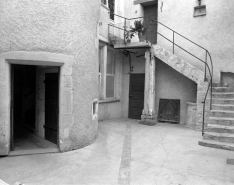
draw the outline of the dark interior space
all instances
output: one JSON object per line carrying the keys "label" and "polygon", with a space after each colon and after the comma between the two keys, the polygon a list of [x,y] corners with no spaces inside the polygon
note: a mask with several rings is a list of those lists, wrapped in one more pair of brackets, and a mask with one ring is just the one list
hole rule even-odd
{"label": "dark interior space", "polygon": [[11,124],[11,150],[14,151],[22,150],[43,149],[50,147],[57,147],[57,146],[41,137],[36,134],[36,70],[37,66],[23,65],[12,65],[11,88],[12,86],[12,109],[11,107],[12,112],[11,119],[12,117]]}

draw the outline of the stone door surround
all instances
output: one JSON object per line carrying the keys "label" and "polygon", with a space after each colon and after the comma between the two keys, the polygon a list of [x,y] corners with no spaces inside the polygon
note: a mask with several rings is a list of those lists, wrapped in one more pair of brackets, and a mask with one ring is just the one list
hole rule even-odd
{"label": "stone door surround", "polygon": [[[0,53],[0,156],[4,156],[9,154],[10,150],[10,133],[11,129],[10,125],[11,101],[11,64],[31,65],[50,66],[60,66],[59,87],[59,119],[58,123],[59,127],[59,139],[58,146],[61,151],[61,144],[63,139],[63,130],[65,127],[62,123],[62,118],[67,114],[71,115],[73,111],[72,100],[73,95],[73,91],[67,87],[66,88],[65,81],[69,76],[72,81],[72,66],[74,62],[74,57],[70,55],[50,53],[48,52],[38,52],[16,51],[11,52]],[[71,91],[71,96],[67,97],[65,91]],[[67,102],[68,98],[72,99],[69,104],[65,102]]]}

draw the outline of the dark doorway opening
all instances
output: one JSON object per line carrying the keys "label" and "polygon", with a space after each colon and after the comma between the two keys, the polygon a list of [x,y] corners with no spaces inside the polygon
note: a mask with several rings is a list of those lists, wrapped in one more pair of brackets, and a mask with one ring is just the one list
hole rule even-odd
{"label": "dark doorway opening", "polygon": [[130,74],[130,81],[129,98],[129,118],[136,119],[141,119],[142,112],[144,107],[144,90],[145,78],[145,74]]}
{"label": "dark doorway opening", "polygon": [[[11,64],[11,71],[11,151],[10,155],[20,155],[34,153],[43,153],[42,149],[47,152],[57,152],[58,148],[56,144],[53,144],[58,142],[57,141],[52,143],[49,139],[40,135],[39,132],[43,132],[38,128],[43,128],[44,121],[43,116],[38,114],[46,114],[47,110],[44,111],[44,113],[39,113],[38,108],[39,104],[38,103],[39,98],[45,96],[43,91],[38,91],[38,86],[42,86],[42,83],[39,82],[37,74],[37,70],[38,66],[26,65],[21,65]],[[58,86],[54,87],[53,92],[55,92],[57,99],[58,97]],[[58,116],[58,107],[55,111],[57,115],[51,114],[51,116],[56,117]],[[48,100],[44,100],[45,105]],[[58,118],[55,123],[58,124]],[[57,82],[58,80],[58,72],[57,74]],[[43,74],[44,76],[47,74]]]}
{"label": "dark doorway opening", "polygon": [[157,43],[157,23],[158,17],[157,19],[158,12],[157,14],[158,8],[158,4],[148,4],[150,5],[145,5],[143,6],[144,12],[144,24],[146,25],[147,29],[147,40],[154,44]]}
{"label": "dark doorway opening", "polygon": [[45,82],[44,80],[45,86],[45,126],[44,124],[45,132],[45,139],[53,143],[57,144],[58,136],[57,138],[58,122],[58,73],[46,73],[45,76]]}

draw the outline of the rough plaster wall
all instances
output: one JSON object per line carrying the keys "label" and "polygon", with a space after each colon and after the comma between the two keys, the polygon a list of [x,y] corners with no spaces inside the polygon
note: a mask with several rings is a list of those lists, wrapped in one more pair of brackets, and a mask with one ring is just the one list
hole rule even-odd
{"label": "rough plaster wall", "polygon": [[[100,5],[100,1],[84,0],[69,0],[65,1],[59,0],[47,0],[49,1],[29,0],[21,1],[15,0],[10,1],[0,1],[0,41],[0,52],[15,51],[44,51],[54,53],[59,53],[73,55],[75,59],[75,63],[72,69],[72,76],[70,80],[72,84],[72,90],[74,94],[73,99],[69,90],[68,95],[71,99],[73,119],[71,121],[71,125],[64,126],[67,134],[64,134],[64,138],[60,149],[63,151],[70,150],[82,147],[92,142],[95,138],[97,134],[97,120],[92,121],[92,105],[93,99],[97,98],[98,86],[97,78],[98,74],[98,52],[97,27],[100,14],[99,10]],[[5,130],[8,126],[1,123],[1,130]],[[5,144],[0,143],[0,148],[5,148]],[[0,86],[7,85],[5,83]]]}
{"label": "rough plaster wall", "polygon": [[105,5],[101,5],[100,13],[99,30],[99,35],[100,35],[105,38],[108,39],[108,25],[110,20],[109,15],[109,7],[108,9]]}
{"label": "rough plaster wall", "polygon": [[[220,81],[220,70],[224,65],[233,60],[234,54],[234,36],[233,38],[234,26],[233,21],[234,13],[233,8],[234,4],[234,0],[218,0],[214,2],[213,0],[202,0],[202,4],[206,5],[206,9],[207,13],[206,16],[193,17],[193,8],[199,4],[197,0],[186,1],[182,0],[172,1],[174,0],[159,0],[158,13],[158,21],[159,21],[185,36],[202,46],[208,49],[212,57],[214,65],[214,73],[215,81]],[[186,49],[188,49],[195,54],[205,60],[205,54],[202,50],[197,48],[185,41],[182,41],[179,36],[176,36],[175,39],[177,43],[178,43]],[[188,60],[192,63],[197,67],[204,70],[204,65],[178,49],[175,49],[176,53],[183,58]],[[172,45],[167,41],[158,36],[158,44],[172,51]],[[161,28],[163,27],[159,25],[159,31],[172,40],[172,33]],[[232,66],[232,72],[234,69]]]}
{"label": "rough plaster wall", "polygon": [[36,72],[36,110],[36,134],[43,138],[45,137],[45,133],[43,125],[45,124],[45,82],[44,84],[45,77],[45,73],[57,73],[59,72],[58,67],[46,67],[38,66]]}
{"label": "rough plaster wall", "polygon": [[115,99],[117,99],[121,101],[119,102],[105,103],[101,103],[99,104],[98,117],[99,120],[107,120],[115,118],[121,118],[122,116],[122,99],[121,95],[122,91],[122,61],[123,57],[122,52],[118,51],[116,51],[115,56],[115,94]]}
{"label": "rough plaster wall", "polygon": [[[128,57],[124,57],[123,64],[123,69],[122,86],[122,101],[123,117],[126,118],[128,117],[129,98],[129,79],[130,75],[128,74],[129,72],[129,61]],[[139,73],[144,74],[145,72],[145,57],[143,56],[138,58],[137,59],[135,55],[131,54],[133,70],[132,74],[133,73]],[[141,53],[142,55],[142,52]]]}
{"label": "rough plaster wall", "polygon": [[113,119],[116,118],[121,118],[122,116],[122,106],[121,102],[115,102],[111,103],[105,103],[99,104],[98,116],[98,120],[100,121]]}
{"label": "rough plaster wall", "polygon": [[186,121],[186,117],[187,107],[186,102],[191,102],[196,103],[197,89],[197,85],[192,81],[173,69],[169,66],[158,59],[156,57],[156,67],[155,92],[156,96],[155,98],[156,104],[156,114],[158,114],[159,100],[160,98],[171,99],[180,99],[180,123],[185,125]]}

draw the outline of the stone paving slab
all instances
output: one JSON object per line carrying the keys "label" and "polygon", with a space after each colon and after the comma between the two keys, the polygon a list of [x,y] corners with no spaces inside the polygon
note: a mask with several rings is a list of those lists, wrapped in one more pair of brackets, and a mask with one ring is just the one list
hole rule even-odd
{"label": "stone paving slab", "polygon": [[17,182],[21,182],[27,185],[52,185],[56,184],[63,185],[73,184],[86,185],[118,185],[122,184],[131,185],[209,185],[229,185],[234,184],[234,165],[227,164],[227,159],[233,159],[234,154],[233,151],[228,151],[204,147],[198,145],[198,141],[202,139],[201,133],[187,128],[183,125],[174,124],[160,123],[154,126],[148,126],[139,124],[137,120],[123,119],[118,119],[99,123],[99,139],[91,145],[81,149],[64,153],[33,155],[0,158],[0,178],[11,185]]}

